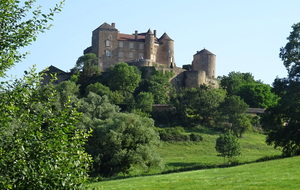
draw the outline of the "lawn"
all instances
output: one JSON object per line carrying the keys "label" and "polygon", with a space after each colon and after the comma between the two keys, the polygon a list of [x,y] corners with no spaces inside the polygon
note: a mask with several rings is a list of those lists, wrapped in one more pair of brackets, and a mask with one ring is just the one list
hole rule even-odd
{"label": "lawn", "polygon": [[[176,142],[170,143],[162,142],[161,146],[157,149],[163,160],[166,166],[165,170],[179,169],[185,167],[191,167],[199,165],[216,165],[224,163],[224,159],[218,155],[215,149],[216,138],[218,138],[218,135],[202,134],[205,139],[201,142],[192,143],[180,142]],[[242,155],[236,158],[239,162],[252,162],[260,158],[269,156],[280,155],[281,151],[270,146],[265,143],[265,135],[260,134],[256,133],[246,133],[240,140]]]}
{"label": "lawn", "polygon": [[135,177],[126,179],[106,181],[91,184],[91,188],[102,189],[120,189],[124,190],[129,189],[141,189],[143,190],[162,189],[221,189],[226,190],[243,189],[299,189],[300,181],[300,157],[294,157],[292,158],[288,158],[277,160],[263,162],[243,165],[227,168],[222,168],[202,170],[176,173],[161,175],[139,177]]}

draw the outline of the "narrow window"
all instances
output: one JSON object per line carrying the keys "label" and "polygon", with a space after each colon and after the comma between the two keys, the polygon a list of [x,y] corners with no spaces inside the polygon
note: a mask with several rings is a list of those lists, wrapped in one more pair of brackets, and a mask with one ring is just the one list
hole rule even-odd
{"label": "narrow window", "polygon": [[133,58],[133,52],[129,52],[129,58]]}
{"label": "narrow window", "polygon": [[124,47],[123,41],[119,41],[119,47],[122,48]]}
{"label": "narrow window", "polygon": [[133,49],[134,45],[131,41],[129,44],[129,48]]}

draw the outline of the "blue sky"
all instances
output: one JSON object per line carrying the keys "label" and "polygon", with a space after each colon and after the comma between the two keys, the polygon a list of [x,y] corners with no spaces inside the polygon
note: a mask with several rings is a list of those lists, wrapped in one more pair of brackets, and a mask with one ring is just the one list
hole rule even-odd
{"label": "blue sky", "polygon": [[[176,65],[180,67],[185,64],[190,64],[195,53],[204,48],[216,54],[217,66],[216,72],[218,76],[227,75],[230,71],[248,72],[252,73],[256,80],[261,80],[265,83],[271,84],[277,76],[284,77],[288,74],[279,57],[279,49],[287,43],[286,39],[291,31],[291,26],[295,23],[300,22],[300,0],[243,0],[187,0],[183,1],[177,0],[141,0],[137,1],[131,0],[116,0],[112,1],[94,0],[67,0],[61,13],[55,16],[52,29],[38,36],[38,40],[24,50],[31,52],[27,58],[10,71],[8,75],[21,76],[23,71],[35,64],[39,71],[51,65],[55,66],[65,71],[69,71],[74,65],[79,56],[83,55],[83,50],[91,44],[92,31],[104,22],[111,23],[116,23],[116,28],[122,33],[132,33],[136,30],[143,32],[156,29],[158,37],[165,32],[175,41],[175,57]],[[53,1],[37,1],[46,8],[53,5]]]}

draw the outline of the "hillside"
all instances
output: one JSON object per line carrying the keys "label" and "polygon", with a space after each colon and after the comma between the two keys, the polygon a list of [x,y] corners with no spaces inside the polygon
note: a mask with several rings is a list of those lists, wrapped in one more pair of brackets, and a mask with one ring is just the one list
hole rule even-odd
{"label": "hillside", "polygon": [[284,159],[243,165],[229,168],[201,170],[188,172],[175,173],[171,174],[132,178],[120,180],[108,181],[95,183],[90,187],[101,189],[149,189],[215,189],[257,189],[299,189],[300,179],[299,180],[300,172],[300,157],[293,157]]}

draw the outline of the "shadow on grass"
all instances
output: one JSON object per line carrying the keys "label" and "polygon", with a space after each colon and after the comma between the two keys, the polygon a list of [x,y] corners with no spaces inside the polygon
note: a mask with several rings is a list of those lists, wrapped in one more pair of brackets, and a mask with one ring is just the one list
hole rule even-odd
{"label": "shadow on grass", "polygon": [[169,166],[180,167],[182,168],[178,168],[164,171],[160,173],[154,174],[144,174],[140,175],[124,176],[117,176],[109,178],[105,178],[101,177],[90,178],[90,182],[96,182],[114,180],[124,179],[133,177],[144,176],[151,176],[165,174],[183,172],[188,171],[201,170],[205,169],[222,168],[234,167],[235,166],[248,164],[261,162],[275,160],[286,158],[286,157],[280,155],[276,155],[274,156],[269,156],[263,157],[254,161],[248,162],[237,162],[237,161],[229,163],[219,164],[209,164],[189,163],[180,163],[182,162],[170,163],[166,165]]}
{"label": "shadow on grass", "polygon": [[190,167],[195,166],[199,163],[187,163],[179,162],[175,162],[173,163],[168,163],[167,166],[178,167]]}

